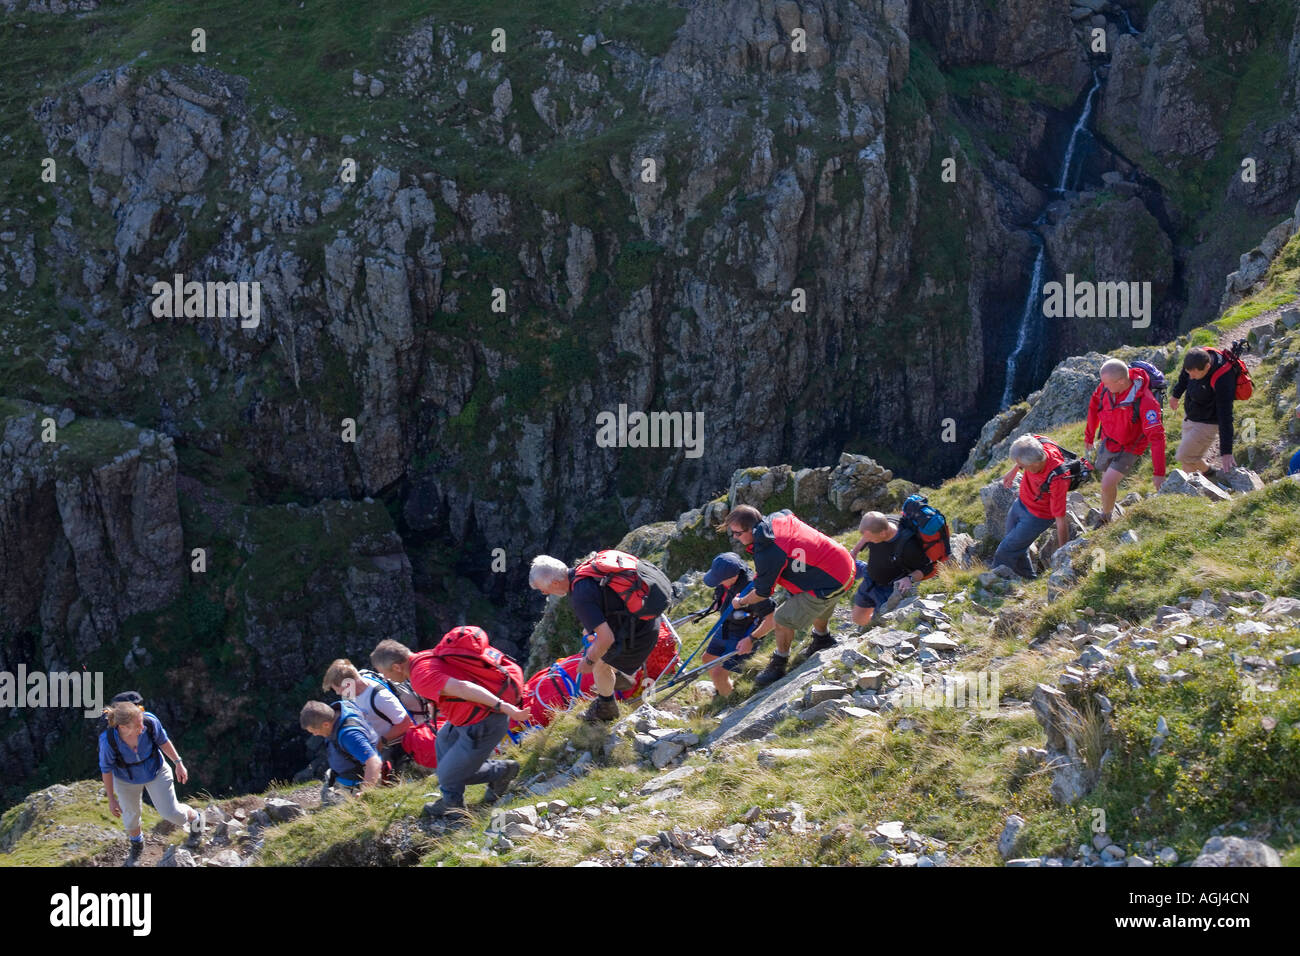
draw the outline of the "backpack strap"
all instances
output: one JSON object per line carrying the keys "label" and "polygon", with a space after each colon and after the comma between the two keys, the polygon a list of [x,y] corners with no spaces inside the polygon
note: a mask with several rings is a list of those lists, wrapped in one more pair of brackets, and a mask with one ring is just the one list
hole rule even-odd
{"label": "backpack strap", "polygon": [[384,714],[376,705],[376,696],[381,687],[377,682],[370,692],[368,704],[370,712],[381,718],[392,727],[397,725],[393,721]]}
{"label": "backpack strap", "polygon": [[338,739],[341,733],[348,725],[361,726],[358,722],[360,718],[352,714],[344,716],[338,721],[333,737],[334,742],[339,752],[355,766],[354,774],[361,777],[364,773],[364,764],[360,762],[347,751]]}
{"label": "backpack strap", "polygon": [[1229,371],[1237,371],[1239,361],[1235,355],[1229,351],[1225,351],[1216,349],[1210,349],[1211,353],[1217,354],[1221,361],[1219,368],[1212,372],[1210,378],[1210,385],[1213,389],[1219,380]]}
{"label": "backpack strap", "polygon": [[[146,763],[150,759],[135,761],[125,761],[118,746],[117,730],[109,726],[107,730],[107,739],[114,756],[115,764],[124,769]],[[151,745],[155,751],[159,749],[156,743],[156,739],[150,721],[146,718],[143,723],[145,732]]]}

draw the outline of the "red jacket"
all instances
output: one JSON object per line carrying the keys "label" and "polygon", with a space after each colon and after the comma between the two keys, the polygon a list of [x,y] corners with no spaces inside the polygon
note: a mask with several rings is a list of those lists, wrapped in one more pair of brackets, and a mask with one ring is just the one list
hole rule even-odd
{"label": "red jacket", "polygon": [[1043,468],[1036,473],[1023,468],[1019,490],[1020,500],[1031,515],[1045,519],[1054,519],[1065,515],[1068,502],[1069,478],[1058,478],[1053,480],[1046,494],[1041,489],[1050,473],[1065,462],[1059,446],[1041,436],[1036,436],[1042,441],[1047,457]]}
{"label": "red jacket", "polygon": [[1162,478],[1166,473],[1166,441],[1160,406],[1149,388],[1147,373],[1138,368],[1130,368],[1129,376],[1134,385],[1124,394],[1116,398],[1103,384],[1097,387],[1090,400],[1084,441],[1091,446],[1099,426],[1106,450],[1130,452],[1139,456],[1151,447],[1154,474]]}

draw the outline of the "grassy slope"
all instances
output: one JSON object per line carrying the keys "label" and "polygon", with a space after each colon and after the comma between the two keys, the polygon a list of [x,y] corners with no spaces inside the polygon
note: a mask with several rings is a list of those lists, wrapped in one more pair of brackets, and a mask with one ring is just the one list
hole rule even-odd
{"label": "grassy slope", "polygon": [[[598,754],[594,771],[540,799],[621,808],[587,821],[562,842],[540,834],[501,854],[488,849],[485,812],[466,830],[435,838],[414,825],[433,780],[416,781],[267,831],[263,865],[370,862],[419,859],[426,864],[567,864],[631,847],[637,836],[680,825],[718,827],[737,821],[748,808],[803,804],[823,826],[817,834],[776,833],[760,852],[767,863],[869,863],[879,854],[856,828],[894,818],[950,844],[949,859],[962,864],[997,863],[996,841],[1006,814],[1017,811],[1028,820],[1023,854],[1064,854],[1090,838],[1095,809],[1105,810],[1109,835],[1130,850],[1154,855],[1142,842],[1173,846],[1184,860],[1193,855],[1215,827],[1266,839],[1292,864],[1300,864],[1300,670],[1284,667],[1250,681],[1238,662],[1242,656],[1268,657],[1300,644],[1298,631],[1238,636],[1229,622],[1200,621],[1179,632],[1226,645],[1205,658],[1180,653],[1172,666],[1191,673],[1184,684],[1161,684],[1149,655],[1126,649],[1115,668],[1133,662],[1143,686],[1132,689],[1121,676],[1104,677],[1097,688],[1115,703],[1112,751],[1096,790],[1075,807],[1057,807],[1049,796],[1050,775],[1017,764],[1017,747],[1043,745],[1042,732],[1032,715],[1009,704],[1028,699],[1038,681],[1050,683],[1078,652],[1052,633],[1061,624],[1072,634],[1088,621],[1148,622],[1157,607],[1204,588],[1300,594],[1300,484],[1280,483],[1220,506],[1182,496],[1146,499],[1092,540],[1105,556],[1105,570],[1092,571],[1095,549],[1075,561],[1082,581],[1049,603],[1044,580],[1008,594],[979,594],[997,623],[977,611],[953,615],[964,671],[996,670],[1004,711],[997,719],[953,708],[892,712],[882,734],[850,721],[809,726],[790,717],[775,729],[780,740],[760,745],[811,748],[811,760],[769,771],[753,761],[759,744],[741,744],[685,783],[682,797],[650,807],[635,790],[657,773],[638,763],[625,743],[606,762],[599,757],[604,739],[567,715],[512,749],[527,777],[573,758],[569,746]],[[940,505],[974,523],[978,488],[999,467],[950,481],[933,493]],[[79,853],[34,833],[19,847],[23,861],[61,861]],[[947,593],[977,590],[978,569],[947,569],[922,589]],[[699,702],[680,723],[705,731],[724,702]],[[1172,731],[1156,757],[1149,756],[1150,738],[1161,715]],[[686,649],[695,648],[708,626],[703,623],[682,628]],[[854,828],[846,840],[822,842],[821,834],[845,822]],[[1081,424],[1052,432],[1062,443],[1080,445]],[[1240,411],[1267,418],[1270,400],[1264,395]],[[1256,376],[1265,394],[1276,359],[1270,359]],[[1149,465],[1125,487],[1149,490]],[[749,695],[753,681],[742,675],[731,703]],[[1130,528],[1140,535],[1137,545],[1120,544],[1119,535]],[[1160,636],[1162,654],[1172,650],[1171,635]],[[694,593],[684,603],[694,608],[704,597]],[[95,814],[92,801],[75,812]]]}
{"label": "grassy slope", "polygon": [[[1287,863],[1300,864],[1300,671],[1284,668],[1253,690],[1232,656],[1268,656],[1300,643],[1296,630],[1260,637],[1236,635],[1230,626],[1204,621],[1179,632],[1226,644],[1220,653],[1203,658],[1181,655],[1176,663],[1193,675],[1184,684],[1161,684],[1148,656],[1125,651],[1144,684],[1137,690],[1112,674],[1097,687],[1115,702],[1115,739],[1098,788],[1076,807],[1059,807],[1050,800],[1048,774],[1016,765],[1017,747],[1042,745],[1042,732],[1032,715],[1022,712],[994,719],[953,708],[892,713],[884,735],[867,734],[859,724],[834,721],[813,728],[790,718],[775,729],[780,739],[762,746],[810,747],[815,755],[807,763],[769,771],[756,765],[751,744],[686,781],[683,797],[643,808],[635,786],[656,775],[624,754],[544,798],[621,807],[619,815],[604,814],[561,842],[539,834],[501,855],[488,850],[485,813],[470,830],[430,842],[423,861],[430,864],[572,863],[613,849],[628,851],[637,835],[678,825],[719,827],[737,821],[750,806],[769,808],[799,801],[828,829],[843,822],[859,826],[893,818],[950,843],[950,859],[967,865],[997,862],[996,841],[1006,814],[1017,811],[1029,820],[1023,854],[1064,853],[1090,838],[1095,808],[1104,810],[1112,838],[1152,858],[1142,842],[1173,846],[1183,860],[1193,856],[1214,828],[1265,838],[1281,850]],[[1208,588],[1300,593],[1300,485],[1282,483],[1222,506],[1184,497],[1150,498],[1093,539],[1106,556],[1106,570],[1089,573],[1095,550],[1077,561],[1082,583],[1048,603],[1044,580],[986,601],[1000,622],[990,630],[985,618],[968,613],[954,625],[965,654],[961,670],[997,670],[1003,702],[1029,699],[1037,682],[1050,682],[1078,653],[1062,641],[1046,639],[1030,650],[1025,639],[1090,620],[1148,621],[1157,607]],[[818,835],[779,834],[762,852],[769,863],[870,862],[879,853],[859,834],[825,846]],[[562,760],[568,740],[599,754],[600,742],[568,716],[514,750],[529,774]],[[1277,363],[1276,356],[1260,365],[1260,394],[1238,412],[1260,420],[1254,445],[1266,477],[1279,472],[1281,458],[1271,446],[1281,435],[1268,385]],[[950,480],[931,496],[943,507],[973,524],[981,520],[977,489],[1001,471],[1000,463],[972,477]],[[318,832],[305,827],[276,846],[270,862],[303,862],[319,855]],[[975,588],[978,570],[947,570],[922,590],[950,592]],[[1157,717],[1165,716],[1173,731],[1157,758],[1148,753]],[[349,843],[348,810],[331,810],[329,838]],[[1052,431],[1052,438],[1082,448],[1081,422]],[[703,730],[723,704],[705,703],[690,723]],[[704,624],[682,628],[686,648],[693,648],[706,629]],[[1149,491],[1150,463],[1124,486]],[[749,695],[753,683],[742,675],[732,702]],[[1118,536],[1132,527],[1140,543],[1123,546]],[[904,716],[914,725],[906,731],[897,726]],[[1168,426],[1172,450],[1178,429]],[[386,794],[369,798],[387,807]]]}

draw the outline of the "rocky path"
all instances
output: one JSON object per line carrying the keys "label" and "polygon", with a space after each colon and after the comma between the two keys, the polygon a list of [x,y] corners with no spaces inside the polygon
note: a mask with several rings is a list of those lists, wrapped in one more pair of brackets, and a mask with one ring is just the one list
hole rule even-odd
{"label": "rocky path", "polygon": [[[163,820],[145,834],[145,848],[136,866],[188,867],[205,866],[234,867],[248,865],[261,847],[261,831],[270,825],[290,821],[321,805],[320,788],[313,785],[292,790],[277,797],[264,798],[251,795],[210,803],[200,809],[206,820],[205,832],[196,846],[190,838],[178,845],[171,840],[178,828]],[[128,865],[126,840],[95,858],[91,866],[112,867]],[[190,800],[189,805],[199,809],[198,801]]]}

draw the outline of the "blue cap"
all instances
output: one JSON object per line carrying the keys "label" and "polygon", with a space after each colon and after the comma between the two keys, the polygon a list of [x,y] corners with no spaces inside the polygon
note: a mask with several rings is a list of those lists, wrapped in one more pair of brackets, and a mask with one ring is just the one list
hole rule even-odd
{"label": "blue cap", "polygon": [[747,572],[748,568],[744,561],[734,553],[727,552],[718,555],[714,558],[710,568],[703,577],[703,583],[709,587],[716,587],[726,580],[739,574]]}

